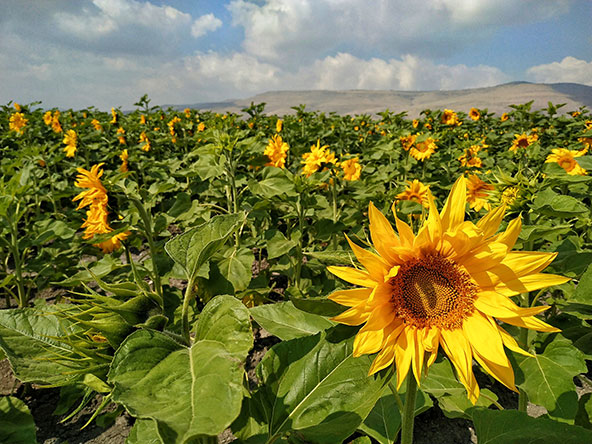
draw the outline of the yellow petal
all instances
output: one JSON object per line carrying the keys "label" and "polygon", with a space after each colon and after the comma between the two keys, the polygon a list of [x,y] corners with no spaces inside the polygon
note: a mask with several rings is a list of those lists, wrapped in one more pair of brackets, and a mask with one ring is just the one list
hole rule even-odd
{"label": "yellow petal", "polygon": [[517,240],[521,230],[522,226],[521,217],[518,217],[510,221],[505,231],[499,235],[495,241],[504,243],[508,246],[508,250],[511,250],[514,246]]}
{"label": "yellow petal", "polygon": [[506,331],[502,327],[498,327],[503,342],[506,347],[511,350],[520,354],[530,357],[535,357],[531,354],[519,347],[517,341]]}
{"label": "yellow petal", "polygon": [[381,347],[385,338],[385,328],[395,320],[392,304],[382,304],[373,309],[366,323],[357,334],[354,341],[353,354],[356,357],[366,354],[376,353]]}
{"label": "yellow petal", "polygon": [[379,256],[371,252],[360,247],[356,244],[352,242],[350,238],[346,235],[346,238],[349,244],[358,260],[368,272],[372,279],[379,282],[383,282],[384,276],[388,273],[390,268],[386,262]]}
{"label": "yellow petal", "polygon": [[376,286],[377,282],[371,278],[371,277],[367,272],[357,269],[349,267],[339,266],[328,266],[327,270],[338,277],[352,284],[358,285],[371,288]]}
{"label": "yellow petal", "polygon": [[477,351],[486,359],[496,364],[503,365],[507,362],[507,358],[505,354],[501,337],[496,326],[493,325],[487,317],[476,310],[471,316],[466,319],[463,323],[462,329],[470,343],[473,351]]}
{"label": "yellow petal", "polygon": [[337,303],[345,306],[352,307],[357,305],[367,300],[373,290],[366,288],[353,288],[355,289],[341,290],[336,291],[328,296],[328,300],[329,299]]}
{"label": "yellow petal", "polygon": [[544,269],[554,260],[557,255],[557,253],[523,251],[514,251],[509,253],[502,262],[501,265],[506,267],[513,271],[518,277],[538,272]]}
{"label": "yellow petal", "polygon": [[488,238],[496,233],[500,225],[506,210],[505,204],[492,210],[483,217],[477,222],[477,227],[481,229],[485,238]]}
{"label": "yellow petal", "polygon": [[395,353],[395,344],[405,325],[402,323],[394,329],[390,334],[388,334],[382,346],[382,350],[378,353],[371,366],[368,374],[371,375],[383,369],[392,363],[394,359]]}
{"label": "yellow petal", "polygon": [[395,362],[397,374],[397,383],[396,387],[398,391],[408,373],[409,369],[415,350],[415,341],[414,328],[406,327],[399,336],[395,344],[394,350],[395,352]]}
{"label": "yellow petal", "polygon": [[409,248],[413,246],[415,236],[412,230],[408,224],[398,218],[396,211],[395,203],[393,203],[392,208],[395,220],[398,233],[400,238],[401,246]]}
{"label": "yellow petal", "polygon": [[434,199],[429,189],[427,193],[429,212],[428,217],[414,241],[414,247],[419,248],[423,246],[430,248],[435,249],[442,237],[442,223],[437,209],[434,202]]}
{"label": "yellow petal", "polygon": [[538,290],[547,287],[562,284],[570,280],[570,278],[551,274],[538,273],[521,277],[511,281],[502,282],[494,286],[492,289],[497,292],[505,296],[512,296],[518,294]]}
{"label": "yellow petal", "polygon": [[337,316],[330,318],[331,320],[348,325],[353,326],[360,325],[368,320],[370,315],[370,311],[366,309],[366,303],[362,303],[349,309]]}
{"label": "yellow petal", "polygon": [[465,387],[470,401],[475,404],[479,396],[479,389],[472,368],[472,350],[469,342],[460,329],[449,330],[441,329],[441,342],[442,347],[456,369],[460,381]]}
{"label": "yellow petal", "polygon": [[477,298],[474,303],[476,308],[485,314],[496,318],[533,316],[543,312],[550,308],[550,306],[540,306],[525,308],[520,307],[517,305],[507,297],[493,291],[485,291],[479,293]]}
{"label": "yellow petal", "polygon": [[423,368],[425,350],[423,346],[423,336],[424,330],[413,329],[413,340],[414,352],[412,358],[412,367],[413,373],[418,384],[420,386],[422,371],[422,366]]}
{"label": "yellow petal", "polygon": [[476,273],[488,270],[492,268],[501,262],[505,258],[508,253],[508,248],[505,244],[497,242],[490,242],[481,245],[472,250],[461,259],[457,259],[467,270],[472,275]]}
{"label": "yellow petal", "polygon": [[389,251],[394,247],[400,246],[400,242],[399,239],[387,218],[376,208],[372,202],[370,201],[368,213],[369,213],[370,229],[371,238],[374,246],[380,255],[392,265],[394,260]]}
{"label": "yellow petal", "polygon": [[464,176],[460,176],[456,181],[453,186],[441,213],[442,229],[445,232],[454,230],[458,225],[464,221],[466,202],[466,184]]}
{"label": "yellow petal", "polygon": [[484,370],[500,382],[510,389],[517,392],[518,391],[515,386],[514,374],[513,369],[507,357],[503,365],[489,361],[477,352],[474,355],[475,360],[479,363]]}
{"label": "yellow petal", "polygon": [[500,318],[500,320],[506,323],[517,326],[545,332],[560,332],[561,330],[554,327],[534,317],[515,317],[511,318]]}

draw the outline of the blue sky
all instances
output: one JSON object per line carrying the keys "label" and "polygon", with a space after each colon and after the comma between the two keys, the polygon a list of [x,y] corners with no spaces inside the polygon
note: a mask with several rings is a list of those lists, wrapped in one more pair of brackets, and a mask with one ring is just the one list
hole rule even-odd
{"label": "blue sky", "polygon": [[168,0],[0,0],[0,103],[42,101],[44,107],[81,108],[92,106],[107,110],[112,106],[128,109],[144,94],[148,94],[154,104],[186,104],[247,97],[270,90],[346,89],[445,90],[490,86],[517,80],[546,83],[573,82],[592,85],[592,0],[425,0],[414,2],[406,0]]}

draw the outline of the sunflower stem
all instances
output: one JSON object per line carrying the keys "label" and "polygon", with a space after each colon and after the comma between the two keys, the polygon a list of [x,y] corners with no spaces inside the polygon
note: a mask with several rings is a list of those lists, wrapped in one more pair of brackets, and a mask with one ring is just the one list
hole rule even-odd
{"label": "sunflower stem", "polygon": [[187,283],[187,286],[185,291],[183,303],[182,308],[182,327],[183,337],[187,345],[191,345],[190,331],[189,324],[189,308],[191,300],[194,294],[194,279],[190,278]]}
{"label": "sunflower stem", "polygon": [[416,396],[418,386],[413,374],[408,374],[407,379],[407,384],[404,408],[402,412],[401,444],[413,444],[413,432],[415,412]]}

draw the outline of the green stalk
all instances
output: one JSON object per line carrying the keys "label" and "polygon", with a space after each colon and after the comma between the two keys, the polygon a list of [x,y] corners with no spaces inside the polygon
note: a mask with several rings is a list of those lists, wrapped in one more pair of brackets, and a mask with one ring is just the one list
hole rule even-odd
{"label": "green stalk", "polygon": [[[15,266],[15,274],[17,283],[18,305],[19,308],[27,307],[28,304],[23,283],[22,268],[21,258],[18,246],[18,237],[17,222],[13,222],[13,220],[7,216],[9,222],[11,235],[11,240],[10,249],[12,250]],[[17,211],[18,214],[19,206],[17,203]]]}
{"label": "green stalk", "polygon": [[295,269],[294,278],[294,284],[296,288],[300,289],[300,279],[302,264],[303,255],[302,250],[303,229],[304,223],[304,212],[302,206],[300,193],[296,205],[298,219],[299,239],[298,239]]}
{"label": "green stalk", "polygon": [[417,388],[417,383],[413,374],[407,374],[407,385],[404,409],[401,413],[402,413],[401,439],[400,444],[413,444],[413,433],[415,410]]}
{"label": "green stalk", "polygon": [[[333,221],[334,227],[337,223],[338,218],[337,215],[337,176],[332,177],[333,183],[331,187],[332,195],[332,205]],[[333,233],[331,241],[333,250],[337,250],[337,238],[336,233]]]}
{"label": "green stalk", "polygon": [[190,338],[189,317],[189,306],[194,294],[193,290],[194,286],[194,278],[190,278],[187,284],[185,291],[183,303],[182,308],[182,327],[183,337],[187,345],[191,344]]}

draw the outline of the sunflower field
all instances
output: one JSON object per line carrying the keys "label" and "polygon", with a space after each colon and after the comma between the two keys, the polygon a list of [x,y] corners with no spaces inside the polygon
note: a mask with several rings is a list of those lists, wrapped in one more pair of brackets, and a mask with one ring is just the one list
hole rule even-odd
{"label": "sunflower field", "polygon": [[[124,413],[136,419],[125,443],[216,443],[223,432],[245,443],[413,443],[414,418],[435,407],[451,420],[470,420],[478,443],[592,443],[592,175],[592,115],[586,108],[566,111],[550,103],[545,110],[531,111],[532,103],[513,105],[501,117],[475,107],[468,113],[451,110],[424,110],[416,120],[387,110],[376,116],[309,112],[303,104],[286,116],[267,115],[264,104],[253,104],[240,114],[154,108],[144,95],[132,111],[62,110],[10,103],[0,109],[0,360],[6,358],[14,375],[30,391],[59,388],[61,415],[73,415],[92,400],[99,400],[89,421],[106,421]],[[36,443],[35,421],[22,398],[0,395],[0,443]]]}

